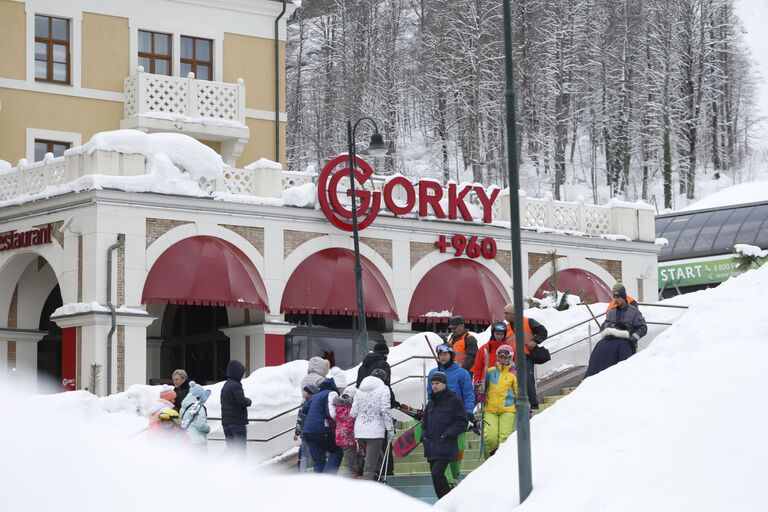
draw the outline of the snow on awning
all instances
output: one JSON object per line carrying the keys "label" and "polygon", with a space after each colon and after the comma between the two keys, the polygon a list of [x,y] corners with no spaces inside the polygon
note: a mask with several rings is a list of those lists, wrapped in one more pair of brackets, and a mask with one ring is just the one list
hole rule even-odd
{"label": "snow on awning", "polygon": [[494,320],[503,318],[504,306],[510,301],[501,283],[491,271],[482,265],[471,260],[458,258],[441,263],[429,271],[421,280],[416,288],[411,301],[408,316],[408,321],[433,322],[448,322],[450,315],[439,317],[432,312],[450,312],[454,315],[462,316],[467,323],[490,323]]}

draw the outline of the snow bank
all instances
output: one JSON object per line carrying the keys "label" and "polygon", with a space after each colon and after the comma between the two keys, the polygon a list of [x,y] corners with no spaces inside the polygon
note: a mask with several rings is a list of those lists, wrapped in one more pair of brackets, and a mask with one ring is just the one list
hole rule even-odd
{"label": "snow bank", "polygon": [[269,511],[304,512],[322,496],[332,502],[365,503],[365,510],[371,512],[390,512],[394,510],[427,511],[430,507],[384,485],[322,475],[300,475],[278,476],[268,472],[244,467],[224,458],[199,458],[186,446],[167,440],[150,441],[144,436],[135,436],[101,422],[96,424],[88,415],[104,415],[91,407],[95,399],[84,392],[73,392],[52,400],[45,396],[22,401],[7,392],[0,395],[0,405],[6,419],[0,425],[4,470],[1,481],[3,510],[73,510],[95,512],[104,510],[132,512],[160,507],[186,511],[256,509]]}
{"label": "snow bank", "polygon": [[275,162],[270,160],[266,158],[261,158],[256,161],[249,164],[244,167],[246,170],[261,169],[265,169],[282,170],[282,166],[279,162]]}
{"label": "snow bank", "polygon": [[[69,303],[57,308],[51,316],[51,318],[76,314],[85,313],[97,312],[101,313],[110,311],[108,307],[102,305],[94,301],[81,303]],[[147,311],[140,309],[128,307],[124,305],[116,308],[117,313],[122,313],[148,315]]]}
{"label": "snow bank", "polygon": [[614,197],[602,206],[613,208],[627,208],[639,210],[649,210],[655,212],[656,211],[655,207],[649,204],[642,201],[638,201],[632,202],[622,200]]}
{"label": "snow bank", "polygon": [[317,195],[315,183],[306,183],[299,186],[289,188],[283,191],[282,196],[283,203],[287,206],[305,207],[316,204]]}
{"label": "snow bank", "polygon": [[[718,287],[689,295],[690,308],[676,323],[652,342],[649,348],[626,361],[585,381],[578,389],[531,420],[534,490],[520,511],[573,511],[618,510],[625,512],[656,510],[762,510],[768,500],[768,489],[764,484],[768,476],[768,444],[763,441],[768,413],[748,390],[761,389],[768,346],[765,342],[768,325],[761,301],[737,300],[733,298],[760,296],[768,285],[768,266],[729,280]],[[456,489],[438,504],[438,508],[451,511],[482,510],[512,510],[518,501],[516,434],[486,463],[470,475]],[[739,342],[739,360],[727,359],[723,339]],[[506,506],[498,508],[501,495]],[[739,319],[732,322],[717,319]]]}
{"label": "snow bank", "polygon": [[0,175],[5,174],[11,171],[12,167],[12,165],[8,162],[4,160],[0,159]]}
{"label": "snow bank", "polygon": [[731,186],[720,191],[712,194],[686,207],[678,211],[690,211],[734,205],[768,201],[768,181],[755,181]]}

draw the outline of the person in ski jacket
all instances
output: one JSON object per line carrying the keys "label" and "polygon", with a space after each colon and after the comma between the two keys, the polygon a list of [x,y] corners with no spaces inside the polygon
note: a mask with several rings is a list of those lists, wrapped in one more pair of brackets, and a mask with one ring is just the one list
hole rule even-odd
{"label": "person in ski jacket", "polygon": [[252,401],[245,396],[241,381],[245,372],[245,367],[240,361],[232,360],[228,363],[226,374],[227,378],[220,392],[221,416],[222,427],[224,432],[227,452],[243,459],[246,452],[248,416],[247,408],[252,405]]}
{"label": "person in ski jacket", "polygon": [[[302,390],[302,395],[303,401],[301,406],[297,415],[297,420],[294,437],[294,441],[300,440],[304,422],[309,411],[310,401],[312,396],[319,391],[319,387],[313,384],[308,384]],[[298,470],[302,473],[306,471],[309,461],[309,445],[302,437],[298,455],[299,465]]]}
{"label": "person in ski jacket", "polygon": [[500,345],[507,343],[507,325],[502,321],[497,320],[492,323],[490,328],[491,334],[489,341],[479,349],[474,368],[473,375],[476,389],[482,389],[484,386],[484,380],[485,370],[489,367],[495,366],[496,362],[496,351]]}
{"label": "person in ski jacket", "polygon": [[[539,409],[538,397],[537,396],[534,364],[539,364],[546,361],[539,361],[535,356],[535,351],[544,351],[547,355],[547,360],[550,358],[545,349],[538,346],[548,338],[548,331],[543,325],[534,319],[523,316],[524,337],[526,361],[525,369],[527,378],[527,388],[530,405],[532,410]],[[513,362],[517,365],[516,356],[516,341],[513,328],[515,319],[514,304],[507,304],[504,309],[505,322],[507,327],[506,338],[508,343],[511,345],[513,354]]]}
{"label": "person in ski jacket", "polygon": [[389,386],[391,375],[391,369],[387,359],[389,352],[389,348],[385,342],[377,342],[374,346],[373,350],[366,355],[358,371],[356,385],[359,389],[363,379],[371,375],[372,371],[378,368],[383,370],[386,374],[386,379],[385,383]]}
{"label": "person in ski jacket", "polygon": [[363,380],[354,398],[350,414],[355,420],[354,434],[365,453],[363,480],[374,480],[380,468],[382,460],[382,448],[386,441],[386,436],[393,437],[394,433],[394,426],[390,408],[390,392],[384,381],[386,375],[383,369],[375,369],[372,374]]}
{"label": "person in ski jacket", "polygon": [[432,395],[425,408],[422,423],[422,440],[425,456],[428,460],[434,489],[438,499],[446,495],[451,488],[445,474],[447,468],[450,462],[458,459],[458,449],[457,438],[459,434],[466,431],[467,419],[466,411],[462,400],[447,388],[448,381],[446,374],[442,372],[434,372],[430,378],[430,385],[432,389]]}
{"label": "person in ski jacket", "polygon": [[313,472],[318,473],[327,473],[334,474],[338,471],[343,455],[342,450],[336,445],[329,408],[328,397],[331,392],[338,394],[339,391],[333,378],[327,378],[320,383],[318,392],[314,394],[309,403],[309,409],[302,430],[302,439],[307,441],[313,462]]}
{"label": "person in ski jacket", "polygon": [[[608,305],[606,309],[606,316],[610,310],[616,308],[617,306],[616,300],[612,298]],[[625,286],[618,280],[613,286],[612,293],[616,293]],[[631,296],[627,295],[626,302],[631,306],[638,307],[637,301]]]}
{"label": "person in ski jacket", "polygon": [[446,341],[455,348],[455,362],[471,374],[473,370],[478,350],[478,344],[476,338],[465,328],[464,319],[460,316],[450,317],[449,326],[451,333]]}
{"label": "person in ski jacket", "polygon": [[516,409],[516,398],[518,390],[517,379],[514,368],[512,346],[504,344],[497,349],[496,357],[497,361],[496,365],[487,369],[485,383],[485,393],[486,399],[483,412],[483,436],[486,447],[487,458],[492,456],[501,444],[505,442],[515,429]]}
{"label": "person in ski jacket", "polygon": [[204,404],[197,407],[191,407],[199,402],[202,397],[205,390],[203,386],[199,385],[193,381],[189,381],[189,393],[182,402],[179,414],[181,421],[182,427],[186,427],[186,432],[193,447],[199,448],[203,452],[207,452],[207,436],[211,429],[207,421],[207,410]]}
{"label": "person in ski jacket", "polygon": [[182,403],[188,394],[190,389],[187,372],[182,369],[177,369],[172,374],[172,380],[176,397],[174,400],[174,407],[178,413],[180,410]]}
{"label": "person in ski jacket", "polygon": [[638,340],[647,333],[647,327],[644,317],[638,308],[628,305],[626,289],[621,286],[613,296],[617,304],[616,308],[610,310],[599,334],[601,338],[591,353],[587,370],[585,374],[585,378],[592,376],[630,357],[633,353],[633,345],[636,349]]}
{"label": "person in ski jacket", "polygon": [[353,402],[357,389],[353,387],[346,389],[338,396],[333,400],[331,415],[336,424],[335,433],[335,437],[336,445],[342,449],[343,453],[343,459],[346,465],[345,476],[352,478],[357,472],[357,443],[354,431],[355,420],[351,415],[351,410]]}
{"label": "person in ski jacket", "polygon": [[[431,370],[428,375],[428,381],[434,373],[440,371],[446,374],[448,389],[461,398],[467,413],[467,422],[475,424],[474,412],[475,401],[473,385],[470,374],[456,362],[454,358],[455,354],[454,349],[450,344],[444,343],[435,348],[438,361],[437,367]],[[466,431],[457,436],[459,455],[458,460],[450,462],[446,476],[451,484],[457,483],[461,474],[461,463],[466,445]],[[431,385],[427,390],[427,400],[433,395]]]}
{"label": "person in ski jacket", "polygon": [[329,361],[318,356],[316,356],[309,359],[307,374],[301,381],[300,386],[302,390],[308,385],[313,385],[318,386],[322,381],[326,379],[330,369],[330,365]]}

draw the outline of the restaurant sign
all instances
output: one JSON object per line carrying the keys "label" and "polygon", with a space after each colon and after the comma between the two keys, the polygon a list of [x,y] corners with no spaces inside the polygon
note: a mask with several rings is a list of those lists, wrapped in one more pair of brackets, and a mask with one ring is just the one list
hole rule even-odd
{"label": "restaurant sign", "polygon": [[37,228],[21,232],[15,230],[8,232],[0,233],[0,252],[10,250],[51,243],[52,237],[53,226],[49,224],[44,226]]}

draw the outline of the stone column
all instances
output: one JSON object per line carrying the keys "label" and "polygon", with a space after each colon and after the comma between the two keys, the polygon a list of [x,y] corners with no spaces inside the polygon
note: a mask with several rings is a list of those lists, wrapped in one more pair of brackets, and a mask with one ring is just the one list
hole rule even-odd
{"label": "stone column", "polygon": [[[3,328],[0,332],[0,349],[3,353],[0,360],[6,364],[0,367],[0,379],[12,378],[15,384],[22,388],[31,392],[37,392],[37,343],[48,333],[44,331]],[[15,370],[10,378],[7,368],[7,353],[8,341],[16,341],[16,359]]]}

